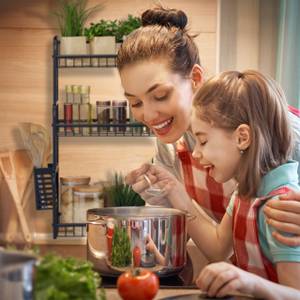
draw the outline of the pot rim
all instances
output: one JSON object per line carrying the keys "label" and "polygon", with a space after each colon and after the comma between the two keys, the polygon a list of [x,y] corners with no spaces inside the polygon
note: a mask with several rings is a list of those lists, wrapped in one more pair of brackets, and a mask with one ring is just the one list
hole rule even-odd
{"label": "pot rim", "polygon": [[127,206],[125,207],[114,207],[96,208],[87,210],[87,216],[94,215],[104,216],[118,218],[122,218],[133,217],[137,218],[144,217],[162,217],[177,216],[181,216],[186,217],[186,212],[178,209],[173,208],[169,208],[154,206]]}

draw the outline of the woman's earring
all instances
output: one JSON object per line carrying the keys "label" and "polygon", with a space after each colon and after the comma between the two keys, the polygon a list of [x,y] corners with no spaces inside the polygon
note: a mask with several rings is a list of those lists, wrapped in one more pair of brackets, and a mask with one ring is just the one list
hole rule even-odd
{"label": "woman's earring", "polygon": [[243,155],[245,151],[244,150],[240,150],[240,154]]}

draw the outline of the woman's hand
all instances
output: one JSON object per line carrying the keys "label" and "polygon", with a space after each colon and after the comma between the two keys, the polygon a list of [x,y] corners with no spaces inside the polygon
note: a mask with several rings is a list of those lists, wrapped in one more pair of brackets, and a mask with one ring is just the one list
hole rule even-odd
{"label": "woman's hand", "polygon": [[263,295],[257,295],[257,286],[262,279],[258,276],[245,271],[231,264],[224,262],[219,262],[210,264],[203,269],[200,274],[196,280],[196,284],[202,291],[207,293],[211,297],[221,297],[238,293],[248,294],[254,296],[259,297]]}
{"label": "woman's hand", "polygon": [[[273,232],[273,236],[280,242],[289,246],[300,246],[300,192],[290,192],[279,197],[280,200],[277,199],[271,200],[265,205],[264,210],[267,220],[268,224],[274,227],[277,231]],[[293,234],[293,236],[283,236],[279,231]]]}
{"label": "woman's hand", "polygon": [[[175,176],[165,169],[163,167],[150,164],[144,164],[139,168],[134,170],[127,175],[125,179],[126,184],[131,185],[134,191],[138,193],[146,202],[152,205],[170,206],[165,196],[168,196],[175,186],[182,185],[175,177]],[[154,196],[146,192],[149,188],[149,184],[145,178],[144,175],[148,177],[154,187],[162,189],[163,193],[160,195]]]}

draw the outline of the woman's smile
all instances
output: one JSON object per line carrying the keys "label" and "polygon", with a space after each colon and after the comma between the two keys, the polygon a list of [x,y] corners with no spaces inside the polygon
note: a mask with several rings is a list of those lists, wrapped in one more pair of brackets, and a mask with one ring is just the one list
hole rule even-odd
{"label": "woman's smile", "polygon": [[150,124],[151,127],[155,133],[155,134],[163,136],[161,135],[169,134],[167,133],[171,130],[173,121],[175,119],[172,117],[159,123],[153,124],[152,125]]}

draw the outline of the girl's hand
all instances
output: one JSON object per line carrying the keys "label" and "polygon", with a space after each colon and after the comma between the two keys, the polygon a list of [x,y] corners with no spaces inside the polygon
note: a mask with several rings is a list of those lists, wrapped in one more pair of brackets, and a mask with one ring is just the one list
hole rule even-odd
{"label": "girl's hand", "polygon": [[257,295],[257,291],[256,287],[259,283],[261,279],[257,276],[228,263],[223,262],[219,262],[210,264],[203,269],[200,274],[196,280],[196,284],[202,291],[207,293],[211,297],[223,297],[227,295],[233,295],[231,294],[241,293],[259,297],[262,295]]}
{"label": "girl's hand", "polygon": [[[265,206],[264,209],[265,216],[266,214],[268,224],[274,227],[277,231],[273,232],[273,236],[280,242],[289,246],[300,246],[300,192],[290,192],[280,196],[279,199],[270,200]],[[295,236],[283,236],[279,231],[292,234]]]}

